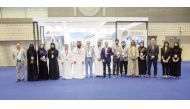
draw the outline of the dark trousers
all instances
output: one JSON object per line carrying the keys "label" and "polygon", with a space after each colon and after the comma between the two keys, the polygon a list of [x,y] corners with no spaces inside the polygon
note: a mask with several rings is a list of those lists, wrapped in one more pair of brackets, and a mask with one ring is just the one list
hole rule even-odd
{"label": "dark trousers", "polygon": [[170,63],[162,63],[162,65],[163,75],[167,75],[168,77],[170,70]]}
{"label": "dark trousers", "polygon": [[177,77],[181,76],[181,62],[173,62],[172,64],[172,68],[170,69],[173,69],[171,73],[170,71],[171,75],[172,76],[176,76]]}
{"label": "dark trousers", "polygon": [[148,75],[151,75],[151,67],[153,63],[154,69],[154,76],[158,75],[157,74],[157,60],[149,60],[148,63]]}
{"label": "dark trousers", "polygon": [[123,67],[125,71],[125,75],[127,75],[127,71],[128,61],[120,61],[120,72],[121,76],[123,72]]}
{"label": "dark trousers", "polygon": [[118,76],[119,73],[120,63],[120,59],[113,59],[113,75],[115,75],[115,70]]}
{"label": "dark trousers", "polygon": [[111,75],[110,62],[105,61],[104,63],[103,61],[103,75],[106,76],[106,64],[108,68],[108,70],[109,75]]}
{"label": "dark trousers", "polygon": [[140,59],[138,60],[139,64],[139,75],[146,75],[147,71],[147,69],[146,60],[142,60]]}

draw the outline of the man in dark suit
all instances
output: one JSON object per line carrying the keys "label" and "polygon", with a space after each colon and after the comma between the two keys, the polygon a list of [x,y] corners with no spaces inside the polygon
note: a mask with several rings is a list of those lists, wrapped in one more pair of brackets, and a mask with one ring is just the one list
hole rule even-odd
{"label": "man in dark suit", "polygon": [[106,64],[108,68],[109,77],[111,77],[111,69],[110,68],[111,56],[113,53],[112,52],[112,48],[108,47],[108,43],[106,40],[105,45],[105,46],[106,47],[102,48],[101,53],[101,57],[103,64],[103,73],[105,78],[106,76]]}
{"label": "man in dark suit", "polygon": [[151,72],[151,66],[153,62],[154,70],[154,76],[156,79],[157,75],[157,63],[159,51],[159,46],[157,45],[156,44],[155,38],[152,38],[151,41],[150,45],[148,46],[147,51],[148,57],[147,55],[148,65],[148,74],[150,78]]}

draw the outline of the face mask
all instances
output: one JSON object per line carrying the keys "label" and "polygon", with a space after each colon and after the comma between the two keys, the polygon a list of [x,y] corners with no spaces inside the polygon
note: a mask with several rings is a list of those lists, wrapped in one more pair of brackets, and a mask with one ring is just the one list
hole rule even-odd
{"label": "face mask", "polygon": [[30,49],[34,49],[34,47],[32,46],[29,47]]}
{"label": "face mask", "polygon": [[168,47],[168,44],[165,44],[165,47]]}
{"label": "face mask", "polygon": [[51,45],[51,48],[54,48],[54,45]]}

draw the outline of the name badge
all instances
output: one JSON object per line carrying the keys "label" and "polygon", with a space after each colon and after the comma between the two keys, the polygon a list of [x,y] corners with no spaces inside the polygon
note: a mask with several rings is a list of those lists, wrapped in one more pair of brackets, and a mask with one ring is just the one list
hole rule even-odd
{"label": "name badge", "polygon": [[151,56],[153,58],[156,56]]}
{"label": "name badge", "polygon": [[51,55],[51,58],[54,58],[54,55]]}
{"label": "name badge", "polygon": [[175,53],[174,58],[177,58],[179,56],[176,54]]}
{"label": "name badge", "polygon": [[140,53],[141,56],[143,56],[143,53]]}
{"label": "name badge", "polygon": [[91,57],[91,54],[89,53],[88,52],[87,57]]}
{"label": "name badge", "polygon": [[34,60],[34,58],[35,57],[31,56],[31,60]]}
{"label": "name badge", "polygon": [[133,51],[133,56],[135,56],[135,53]]}
{"label": "name badge", "polygon": [[119,55],[119,52],[116,53]]}
{"label": "name badge", "polygon": [[45,56],[41,56],[43,57],[41,58],[45,60]]}
{"label": "name badge", "polygon": [[124,53],[121,54],[124,55]]}

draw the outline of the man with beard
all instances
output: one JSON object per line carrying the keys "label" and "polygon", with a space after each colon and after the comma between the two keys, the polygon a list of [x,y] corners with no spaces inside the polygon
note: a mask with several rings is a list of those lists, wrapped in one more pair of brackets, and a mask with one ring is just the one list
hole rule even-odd
{"label": "man with beard", "polygon": [[77,48],[76,46],[73,50],[73,54],[74,66],[74,76],[73,77],[77,79],[81,79],[85,78],[84,72],[84,68],[85,56],[85,50],[82,48],[81,41],[77,41]]}
{"label": "man with beard", "polygon": [[119,41],[117,38],[115,41],[115,46],[113,46],[113,76],[115,76],[115,70],[117,74],[116,74],[118,78],[119,76],[119,72],[120,62],[121,48],[119,45]]}
{"label": "man with beard", "polygon": [[97,44],[97,46],[95,46],[94,51],[94,57],[95,71],[95,75],[98,76],[103,76],[103,72],[102,68],[103,70],[103,65],[101,57],[101,41],[98,41]]}
{"label": "man with beard", "polygon": [[122,77],[123,71],[123,67],[125,71],[125,76],[127,76],[127,72],[128,60],[128,49],[127,49],[125,41],[122,41],[121,44],[122,48],[121,46],[121,50],[120,63],[120,73]]}

